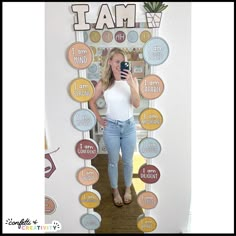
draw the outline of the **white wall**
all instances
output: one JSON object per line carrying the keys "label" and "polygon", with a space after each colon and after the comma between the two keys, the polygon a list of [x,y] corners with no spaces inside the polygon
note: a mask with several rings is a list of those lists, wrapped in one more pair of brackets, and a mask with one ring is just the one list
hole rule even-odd
{"label": "white wall", "polygon": [[71,114],[81,106],[69,96],[68,90],[68,86],[71,81],[77,77],[77,71],[70,66],[66,59],[66,51],[70,44],[75,42],[75,34],[72,29],[73,21],[73,16],[70,7],[72,3],[46,3],[45,15],[46,17],[45,24],[46,34],[45,70],[46,74],[45,83],[45,96],[46,102],[45,106],[46,112],[46,125],[48,136],[49,150],[54,150],[58,147],[60,147],[59,151],[51,155],[56,166],[56,170],[49,179],[45,179],[45,194],[55,200],[57,204],[56,213],[46,216],[46,223],[57,219],[62,225],[62,230],[59,232],[74,233],[89,232],[80,225],[80,216],[88,211],[79,202],[79,194],[87,189],[76,181],[76,173],[78,169],[84,166],[84,160],[78,157],[75,151],[75,145],[82,137],[80,132],[71,125]]}
{"label": "white wall", "polygon": [[[162,152],[152,163],[160,169],[161,177],[159,181],[151,186],[151,190],[157,194],[159,202],[156,208],[146,212],[156,219],[159,227],[152,233],[171,232],[182,232],[186,226],[190,203],[191,180],[190,151],[190,109],[191,53],[190,35],[191,31],[191,3],[176,3],[168,2],[169,6],[163,14],[159,36],[163,38],[168,42],[170,49],[170,54],[166,62],[157,67],[158,74],[163,80],[165,87],[164,93],[156,101],[154,105],[162,113],[164,120],[163,124],[157,131],[149,133],[158,139],[162,146]],[[74,129],[70,121],[72,113],[81,106],[68,95],[68,84],[78,75],[77,71],[70,66],[66,59],[66,50],[71,43],[75,42],[75,34],[72,27],[74,21],[70,2],[68,3],[46,3],[45,19],[46,37],[45,79],[46,119],[46,124],[49,146],[49,150],[54,150],[60,146],[60,151],[51,155],[58,170],[48,179],[45,179],[45,194],[55,200],[57,204],[57,208],[54,214],[46,216],[46,223],[56,219],[62,224],[62,232],[69,233],[79,233],[88,232],[79,224],[81,215],[88,211],[79,202],[78,198],[80,193],[87,189],[78,183],[75,177],[77,170],[85,165],[84,161],[77,157],[74,149],[76,144],[82,137],[81,133]],[[97,16],[98,3],[94,3],[93,7],[88,15],[88,19]],[[139,20],[143,19],[142,8],[137,2],[137,15]]]}
{"label": "white wall", "polygon": [[162,146],[162,150],[158,158],[154,158],[152,163],[158,167],[161,173],[161,176],[158,182],[152,185],[152,191],[157,193],[159,200],[157,207],[151,211],[151,216],[155,218],[158,223],[158,228],[153,232],[160,233],[177,232],[182,232],[186,230],[188,217],[190,208],[191,186],[191,106],[191,14],[191,3],[180,3],[168,2],[168,8],[164,11],[159,32],[159,36],[164,38],[167,41],[170,48],[170,53],[168,59],[162,65],[156,66],[157,73],[163,80],[165,87],[164,93],[156,100],[156,108],[162,112],[163,118],[163,125],[157,130],[153,134],[160,142]]}

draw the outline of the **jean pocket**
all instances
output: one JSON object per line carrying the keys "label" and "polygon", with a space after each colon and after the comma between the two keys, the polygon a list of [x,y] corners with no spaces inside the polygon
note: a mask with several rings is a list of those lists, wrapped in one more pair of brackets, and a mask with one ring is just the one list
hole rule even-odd
{"label": "jean pocket", "polygon": [[136,124],[135,120],[130,121],[130,124],[128,125],[132,126],[136,126]]}
{"label": "jean pocket", "polygon": [[109,129],[116,129],[118,126],[119,125],[112,122],[108,121],[107,124],[106,128]]}

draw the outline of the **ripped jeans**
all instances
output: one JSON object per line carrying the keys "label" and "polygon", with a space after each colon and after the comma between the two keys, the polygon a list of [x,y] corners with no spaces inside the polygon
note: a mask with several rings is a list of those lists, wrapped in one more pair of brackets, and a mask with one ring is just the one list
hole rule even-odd
{"label": "ripped jeans", "polygon": [[135,121],[133,117],[128,120],[124,121],[112,120],[107,117],[107,124],[105,128],[104,127],[103,137],[106,148],[108,152],[108,173],[110,181],[111,188],[118,188],[118,169],[119,153],[121,148],[124,176],[125,187],[130,187],[132,183],[133,167],[133,156],[136,144],[136,130]]}

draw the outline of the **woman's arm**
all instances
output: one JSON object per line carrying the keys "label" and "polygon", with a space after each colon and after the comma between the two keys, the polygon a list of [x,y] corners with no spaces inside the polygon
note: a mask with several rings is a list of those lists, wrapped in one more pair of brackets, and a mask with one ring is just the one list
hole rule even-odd
{"label": "woman's arm", "polygon": [[132,86],[130,86],[131,92],[131,101],[132,105],[136,108],[138,108],[140,104],[139,86],[138,81],[136,77],[135,77],[131,79],[135,80],[134,81],[134,85]]}
{"label": "woman's arm", "polygon": [[131,104],[136,108],[138,108],[140,104],[139,86],[139,84],[137,78],[132,76],[132,75],[130,71],[126,70],[127,71],[126,80],[130,87],[131,93]]}
{"label": "woman's arm", "polygon": [[100,81],[99,81],[96,86],[95,89],[95,93],[92,99],[90,99],[89,104],[90,109],[92,110],[96,117],[98,122],[102,125],[100,126],[104,126],[106,125],[106,121],[103,119],[101,117],[98,111],[96,103],[97,99],[103,94],[102,82]]}

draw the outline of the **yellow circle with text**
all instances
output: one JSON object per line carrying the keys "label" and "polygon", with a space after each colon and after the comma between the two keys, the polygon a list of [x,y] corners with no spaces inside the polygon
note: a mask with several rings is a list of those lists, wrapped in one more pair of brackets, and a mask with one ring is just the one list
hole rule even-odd
{"label": "yellow circle with text", "polygon": [[99,42],[101,38],[101,36],[99,32],[97,31],[92,31],[90,34],[90,40],[95,43]]}
{"label": "yellow circle with text", "polygon": [[140,40],[144,43],[148,41],[152,36],[150,32],[146,30],[142,31],[144,32],[141,32],[140,36]]}
{"label": "yellow circle with text", "polygon": [[151,232],[155,230],[157,226],[157,222],[151,217],[145,217],[141,218],[139,221],[138,219],[137,225],[138,229],[142,231],[143,232]]}
{"label": "yellow circle with text", "polygon": [[153,108],[149,108],[145,109],[140,113],[139,118],[140,125],[141,125],[143,129],[151,131],[154,130],[158,129],[162,124],[163,123],[163,119],[162,115],[157,109]]}
{"label": "yellow circle with text", "polygon": [[83,78],[80,78],[73,80],[70,85],[69,89],[70,95],[73,99],[79,102],[86,102],[90,100],[94,95],[94,87],[91,81],[87,79]]}
{"label": "yellow circle with text", "polygon": [[99,206],[100,204],[100,200],[98,196],[94,193],[89,191],[86,191],[82,193],[81,194],[79,198],[80,202],[84,207],[89,208],[95,208]]}

